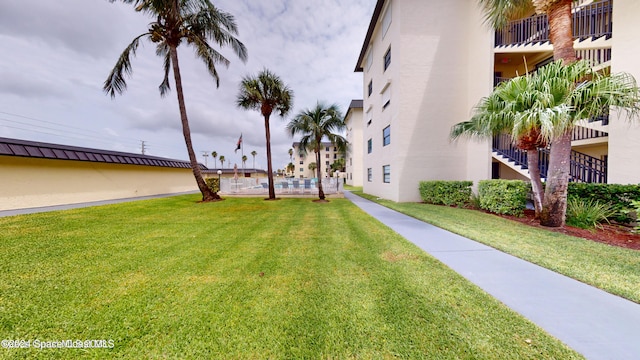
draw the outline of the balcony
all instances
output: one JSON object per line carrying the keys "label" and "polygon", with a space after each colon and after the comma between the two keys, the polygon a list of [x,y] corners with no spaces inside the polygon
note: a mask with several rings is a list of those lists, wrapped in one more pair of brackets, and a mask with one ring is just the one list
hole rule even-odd
{"label": "balcony", "polygon": [[[575,8],[573,16],[573,37],[582,40],[589,38],[611,37],[612,33],[612,0],[606,0]],[[536,15],[523,19],[510,22],[504,29],[496,30],[495,35],[495,46],[513,46],[540,43],[544,43],[549,41],[549,28],[547,16],[543,15]]]}

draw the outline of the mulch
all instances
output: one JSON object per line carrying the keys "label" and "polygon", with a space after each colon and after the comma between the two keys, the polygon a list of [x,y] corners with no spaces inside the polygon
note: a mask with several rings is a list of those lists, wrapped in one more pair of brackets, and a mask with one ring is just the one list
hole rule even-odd
{"label": "mulch", "polygon": [[579,237],[589,240],[629,249],[640,250],[640,234],[634,233],[632,228],[614,224],[602,224],[599,228],[593,229],[582,229],[564,225],[566,226],[559,228],[551,228],[540,225],[538,221],[534,219],[534,210],[526,210],[524,217],[518,217],[506,215],[498,215],[533,227],[561,233],[571,236]]}

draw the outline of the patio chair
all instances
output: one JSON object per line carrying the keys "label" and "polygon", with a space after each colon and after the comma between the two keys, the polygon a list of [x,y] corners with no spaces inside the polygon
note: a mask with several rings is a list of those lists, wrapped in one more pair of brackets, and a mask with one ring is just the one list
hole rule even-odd
{"label": "patio chair", "polygon": [[309,179],[304,179],[304,184],[303,193],[308,190],[311,194],[311,180]]}
{"label": "patio chair", "polygon": [[299,180],[293,180],[292,183],[293,192],[299,192],[300,190],[300,184]]}
{"label": "patio chair", "polygon": [[285,181],[281,182],[282,193],[283,192],[290,192],[290,189],[288,185],[289,185],[287,181]]}
{"label": "patio chair", "polygon": [[268,188],[268,183],[261,183],[263,189],[267,189],[268,191],[269,186]]}

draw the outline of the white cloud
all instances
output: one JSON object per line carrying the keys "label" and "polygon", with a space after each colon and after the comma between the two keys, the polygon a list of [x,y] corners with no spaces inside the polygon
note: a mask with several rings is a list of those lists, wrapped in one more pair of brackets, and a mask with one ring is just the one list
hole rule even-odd
{"label": "white cloud", "polygon": [[[102,85],[121,52],[135,36],[145,32],[150,19],[134,11],[132,6],[117,2],[76,0],[41,1],[37,0],[3,0],[0,4],[0,91],[0,111],[87,130],[93,137],[61,137],[51,130],[25,131],[14,128],[23,126],[24,118],[2,114],[6,121],[0,122],[0,134],[42,141],[136,152],[140,150],[140,140],[145,140],[150,154],[183,159],[187,158],[174,90],[162,99],[157,88],[163,77],[161,59],[156,57],[153,44],[143,43],[133,61],[133,73],[125,93],[113,99],[103,93]],[[271,127],[274,168],[281,168],[290,161],[287,152],[293,141],[284,130],[286,122],[298,111],[315,105],[317,100],[338,104],[345,112],[351,99],[362,97],[362,78],[353,71],[376,0],[223,0],[214,2],[219,8],[235,16],[239,31],[239,38],[247,47],[250,57],[245,65],[227,49],[220,50],[231,62],[230,68],[219,67],[220,89],[188,46],[180,49],[180,64],[195,153],[216,151],[239,165],[241,154],[233,152],[239,134],[243,134],[245,154],[252,166],[251,150],[257,150],[256,164],[266,168],[264,122],[259,112],[237,109],[235,99],[241,78],[267,68],[280,76],[295,93],[294,108],[286,120],[272,115]]]}

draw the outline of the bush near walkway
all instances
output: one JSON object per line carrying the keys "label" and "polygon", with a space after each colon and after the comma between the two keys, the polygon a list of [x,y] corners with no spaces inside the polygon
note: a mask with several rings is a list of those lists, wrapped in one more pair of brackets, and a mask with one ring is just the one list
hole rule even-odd
{"label": "bush near walkway", "polygon": [[527,196],[531,188],[530,184],[520,180],[483,180],[478,183],[478,194],[481,208],[488,211],[498,214],[502,214],[518,216],[522,216],[526,207]]}

